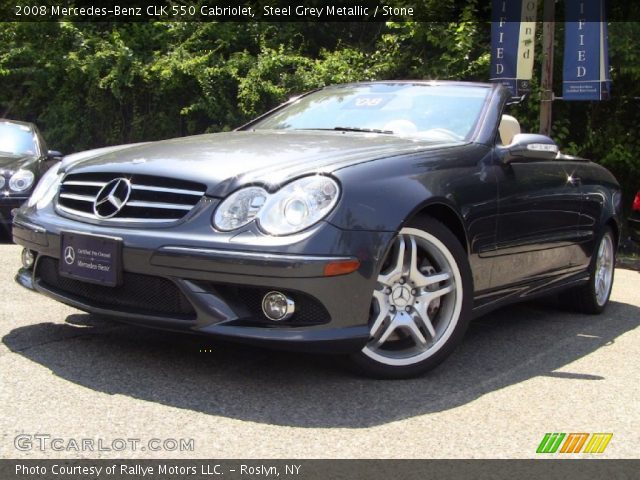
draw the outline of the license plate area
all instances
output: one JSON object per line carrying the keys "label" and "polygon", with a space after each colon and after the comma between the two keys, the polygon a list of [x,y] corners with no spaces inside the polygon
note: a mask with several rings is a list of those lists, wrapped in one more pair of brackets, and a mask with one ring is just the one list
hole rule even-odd
{"label": "license plate area", "polygon": [[64,232],[61,235],[61,246],[59,266],[60,275],[82,281],[112,287],[120,284],[122,276],[122,240],[117,238]]}

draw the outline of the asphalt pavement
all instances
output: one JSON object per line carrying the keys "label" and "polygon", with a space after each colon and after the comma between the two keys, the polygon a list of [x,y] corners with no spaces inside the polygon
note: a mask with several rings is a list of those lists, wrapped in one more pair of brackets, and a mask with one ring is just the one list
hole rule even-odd
{"label": "asphalt pavement", "polygon": [[601,317],[570,313],[551,300],[504,308],[473,323],[462,345],[448,361],[424,377],[405,381],[379,381],[358,377],[345,369],[339,358],[281,352],[214,341],[209,338],[136,328],[91,316],[19,287],[12,278],[19,267],[20,248],[11,244],[0,245],[0,405],[0,458],[509,458],[533,458],[546,432],[614,433],[601,458],[637,458],[640,435],[640,272],[617,269],[611,304]]}

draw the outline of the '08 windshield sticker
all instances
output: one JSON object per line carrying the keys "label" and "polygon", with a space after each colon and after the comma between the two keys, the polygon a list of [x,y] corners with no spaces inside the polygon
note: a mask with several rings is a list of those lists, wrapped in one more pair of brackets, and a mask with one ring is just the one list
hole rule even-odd
{"label": "'08 windshield sticker", "polygon": [[388,94],[365,94],[356,96],[346,103],[343,108],[346,109],[362,109],[375,110],[380,109],[386,105],[395,96]]}

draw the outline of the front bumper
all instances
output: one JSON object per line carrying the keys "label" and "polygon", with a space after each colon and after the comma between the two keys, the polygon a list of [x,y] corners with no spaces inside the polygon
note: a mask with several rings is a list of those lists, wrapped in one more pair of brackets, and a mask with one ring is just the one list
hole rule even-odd
{"label": "front bumper", "polygon": [[[20,284],[84,311],[119,318],[124,321],[150,327],[206,334],[249,343],[257,343],[280,348],[337,353],[356,351],[362,348],[369,338],[368,322],[371,297],[378,269],[378,261],[394,235],[389,232],[344,231],[322,222],[311,231],[295,238],[274,240],[267,243],[256,241],[255,232],[245,232],[240,240],[213,234],[205,236],[202,229],[189,229],[186,224],[163,230],[98,228],[51,214],[25,215],[22,209],[15,218],[13,232],[15,242],[37,253],[36,268],[19,271],[16,279]],[[57,261],[60,257],[60,235],[63,231],[120,237],[123,243],[122,257],[124,276],[123,287],[96,286],[57,276]],[[282,291],[296,300],[296,313],[289,320],[279,323],[269,321],[261,312],[260,299],[269,290]],[[351,274],[329,277],[322,275],[327,262],[354,258],[360,261],[360,268]],[[193,228],[196,218],[187,224]]]}

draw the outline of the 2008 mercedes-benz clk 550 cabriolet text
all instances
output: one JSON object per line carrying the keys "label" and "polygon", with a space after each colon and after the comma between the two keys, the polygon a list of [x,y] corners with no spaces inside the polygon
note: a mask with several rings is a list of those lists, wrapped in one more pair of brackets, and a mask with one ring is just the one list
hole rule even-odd
{"label": "2008 mercedes-benz clk 550 cabriolet text", "polygon": [[566,302],[584,312],[600,313],[611,293],[619,232],[620,190],[615,178],[602,167],[587,160],[562,155],[549,137],[522,133],[516,119],[506,114],[511,98],[503,86],[460,82],[388,81],[332,86],[298,97],[233,132],[106,148],[70,155],[48,171],[29,200],[14,216],[13,240],[24,247],[23,266],[16,278],[20,284],[80,309],[148,326],[194,332],[284,348],[345,354],[365,374],[389,378],[415,376],[433,367],[449,355],[460,341],[470,319],[508,303],[562,290]]}

